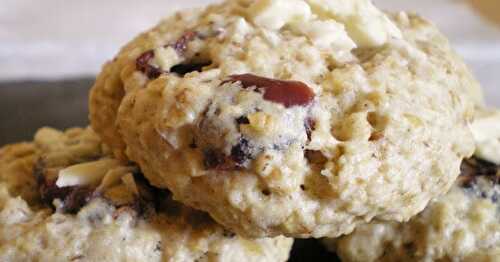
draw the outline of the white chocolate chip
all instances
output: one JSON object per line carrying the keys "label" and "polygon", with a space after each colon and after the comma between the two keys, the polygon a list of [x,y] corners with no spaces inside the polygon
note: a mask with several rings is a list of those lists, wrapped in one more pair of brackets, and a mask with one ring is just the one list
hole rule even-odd
{"label": "white chocolate chip", "polygon": [[231,24],[227,30],[227,34],[232,36],[232,41],[238,42],[240,43],[245,41],[245,36],[249,33],[250,33],[252,29],[250,25],[248,24],[244,18],[238,18]]}
{"label": "white chocolate chip", "polygon": [[476,114],[476,118],[471,127],[471,129],[475,139],[476,143],[476,155],[481,158],[496,164],[500,164],[500,111],[481,110]]}
{"label": "white chocolate chip", "polygon": [[104,159],[96,161],[71,166],[61,170],[57,179],[56,184],[59,187],[76,186],[95,185],[99,183],[110,169],[120,166],[120,161],[113,159]]}
{"label": "white chocolate chip", "polygon": [[333,48],[336,50],[349,52],[357,46],[353,41],[348,35],[343,25],[336,22],[332,20],[322,21],[318,20],[316,21],[312,21],[309,23],[294,23],[292,26],[293,29],[298,32],[303,34],[309,38],[313,44],[322,49]]}
{"label": "white chocolate chip", "polygon": [[173,48],[169,46],[167,47],[160,47],[155,49],[154,52],[155,56],[154,57],[153,63],[159,66],[162,70],[167,71],[168,71],[174,66],[182,62],[182,59],[174,48]]}
{"label": "white chocolate chip", "polygon": [[252,22],[257,25],[270,30],[278,30],[287,24],[293,21],[301,21],[308,20],[312,14],[310,8],[303,0],[257,0],[249,8],[248,15]]}
{"label": "white chocolate chip", "polygon": [[328,18],[333,19],[344,24],[349,35],[359,47],[371,47],[383,45],[391,38],[401,38],[402,34],[398,28],[384,13],[379,10],[368,0],[306,0],[311,6],[313,12],[324,18]]}

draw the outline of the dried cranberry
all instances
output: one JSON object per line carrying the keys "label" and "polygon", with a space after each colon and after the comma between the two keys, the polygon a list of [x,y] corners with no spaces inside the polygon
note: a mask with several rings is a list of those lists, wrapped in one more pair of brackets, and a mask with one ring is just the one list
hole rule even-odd
{"label": "dried cranberry", "polygon": [[52,205],[52,201],[55,199],[61,199],[68,195],[72,189],[68,188],[61,188],[57,187],[55,181],[43,181],[39,186],[39,190],[41,197],[42,201],[48,205]]}
{"label": "dried cranberry", "polygon": [[93,197],[94,190],[84,187],[70,187],[70,193],[64,198],[63,203],[63,208],[64,212],[71,213],[76,213],[86,204],[90,201]]}
{"label": "dried cranberry", "polygon": [[263,92],[264,99],[284,105],[286,107],[301,106],[305,106],[311,103],[315,96],[313,91],[304,83],[297,81],[288,81],[272,79],[258,76],[251,74],[243,74],[239,75],[231,75],[228,81],[223,82],[241,82],[243,88],[255,87]]}
{"label": "dried cranberry", "polygon": [[226,156],[222,151],[214,149],[208,149],[203,152],[204,160],[204,165],[206,169],[212,169],[222,171],[232,171],[241,169],[246,161],[252,157],[250,153],[250,149],[249,145],[248,140],[242,138],[236,145],[232,147],[230,156]]}
{"label": "dried cranberry", "polygon": [[315,130],[316,126],[316,121],[314,119],[310,118],[306,118],[304,125],[306,132],[308,140],[309,141],[311,141],[312,136],[312,132]]}
{"label": "dried cranberry", "polygon": [[198,33],[193,31],[189,31],[185,33],[172,45],[171,45],[179,54],[183,54],[186,51],[188,43],[194,40],[198,35]]}
{"label": "dried cranberry", "polygon": [[[160,68],[156,66],[151,65],[151,61],[155,56],[154,50],[148,50],[140,55],[136,60],[136,69],[144,73],[150,79],[155,79],[159,77],[162,73],[169,73],[164,71]],[[188,43],[196,38],[197,34],[196,32],[189,31],[184,34],[173,44],[164,46],[166,47],[170,46],[176,50],[181,57],[185,52],[187,48]],[[189,72],[196,71],[201,71],[201,68],[209,64],[205,63],[195,63],[191,64],[182,64],[175,66],[170,71],[175,72],[183,76],[184,75]]]}
{"label": "dried cranberry", "polygon": [[86,187],[80,187],[76,186],[72,187],[58,187],[55,180],[51,181],[43,180],[43,183],[39,185],[39,189],[42,201],[48,205],[52,205],[53,201],[56,199],[60,199],[62,202],[62,211],[66,213],[76,213],[92,198],[93,194],[93,190]]}
{"label": "dried cranberry", "polygon": [[154,50],[150,50],[145,52],[138,57],[136,61],[136,69],[142,72],[150,79],[154,79],[159,77],[164,71],[159,68],[154,66],[150,64],[151,60],[153,59],[155,55]]}

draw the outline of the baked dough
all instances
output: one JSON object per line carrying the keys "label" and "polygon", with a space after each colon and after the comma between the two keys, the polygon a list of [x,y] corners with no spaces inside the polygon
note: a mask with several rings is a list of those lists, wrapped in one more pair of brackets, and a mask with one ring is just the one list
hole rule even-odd
{"label": "baked dough", "polygon": [[462,158],[472,155],[474,144],[468,126],[472,118],[474,104],[481,104],[480,88],[464,64],[450,48],[446,38],[431,24],[415,15],[403,13],[387,15],[377,9],[367,0],[346,1],[300,0],[268,0],[254,1],[240,0],[178,13],[166,19],[125,46],[113,61],[106,64],[91,92],[90,105],[92,125],[119,158],[137,161],[150,183],[171,190],[175,200],[207,212],[222,225],[242,235],[255,237],[283,235],[298,237],[333,237],[352,232],[357,224],[372,220],[405,221],[422,210],[430,200],[447,192],[457,176]]}
{"label": "baked dough", "polygon": [[[0,151],[0,169],[2,173],[0,180],[0,261],[189,261],[287,261],[293,240],[285,237],[254,239],[245,239],[230,232],[218,225],[205,213],[194,210],[172,200],[169,192],[151,187],[141,175],[138,168],[110,157],[110,151],[103,147],[98,136],[90,129],[72,129],[62,132],[44,127],[36,134],[34,143],[9,145]],[[35,209],[22,192],[38,184],[38,188],[32,192],[38,195],[39,206]],[[24,188],[12,187],[19,179],[30,181]],[[37,161],[26,161],[26,157],[34,150]]]}
{"label": "baked dough", "polygon": [[500,129],[496,128],[500,123],[499,110],[482,109],[476,115],[476,119],[472,125],[476,140],[477,148],[475,156],[462,162],[461,174],[450,191],[445,195],[435,200],[422,212],[405,223],[388,222],[376,221],[366,225],[360,225],[352,234],[336,239],[325,240],[325,245],[340,256],[343,261],[483,261],[500,261],[500,180],[499,163],[491,163],[500,156],[500,149],[497,145],[500,134]]}

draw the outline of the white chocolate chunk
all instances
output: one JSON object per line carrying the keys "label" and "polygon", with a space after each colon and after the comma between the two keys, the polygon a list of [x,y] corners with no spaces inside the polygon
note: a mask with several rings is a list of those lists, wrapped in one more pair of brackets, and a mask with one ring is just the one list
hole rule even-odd
{"label": "white chocolate chunk", "polygon": [[303,0],[257,0],[249,9],[248,16],[254,24],[270,30],[278,30],[287,24],[294,21],[301,21],[308,20],[312,14],[310,8]]}
{"label": "white chocolate chunk", "polygon": [[182,62],[182,59],[173,47],[167,46],[169,47],[160,47],[155,49],[154,51],[155,55],[154,58],[153,63],[159,66],[162,70],[167,71],[169,71],[173,66],[178,64]]}
{"label": "white chocolate chunk", "polygon": [[238,18],[228,27],[227,32],[227,34],[232,36],[232,41],[238,42],[240,43],[244,41],[247,34],[251,32],[252,28],[251,27],[244,18]]}
{"label": "white chocolate chunk", "polygon": [[500,111],[494,110],[481,110],[476,114],[476,118],[471,127],[476,143],[476,155],[481,158],[489,161],[498,165],[500,165]]}
{"label": "white chocolate chunk", "polygon": [[379,10],[368,0],[305,0],[311,5],[312,11],[322,17],[333,19],[344,24],[349,35],[359,47],[371,47],[383,45],[391,38],[401,38],[402,34],[398,28],[384,13]]}
{"label": "white chocolate chunk", "polygon": [[56,184],[59,187],[76,186],[95,185],[99,183],[110,169],[120,166],[120,161],[113,159],[103,159],[97,161],[74,165],[61,170],[57,179]]}
{"label": "white chocolate chunk", "polygon": [[324,21],[317,20],[306,24],[298,22],[293,24],[292,26],[294,30],[303,34],[309,38],[313,44],[322,49],[333,48],[339,50],[348,52],[357,47],[353,41],[348,35],[343,25],[336,22],[332,20],[328,20]]}

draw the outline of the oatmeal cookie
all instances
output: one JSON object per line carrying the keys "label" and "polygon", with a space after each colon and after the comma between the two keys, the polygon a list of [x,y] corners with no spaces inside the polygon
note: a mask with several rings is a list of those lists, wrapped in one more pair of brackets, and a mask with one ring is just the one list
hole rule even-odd
{"label": "oatmeal cookie", "polygon": [[[34,143],[28,144],[31,151],[34,144],[39,155],[38,161],[27,161],[24,169],[4,169],[6,162],[0,161],[0,170],[13,170],[2,174],[0,181],[0,261],[272,261],[286,261],[293,241],[284,237],[253,239],[246,239],[229,232],[218,225],[205,213],[194,210],[172,200],[170,192],[155,188],[148,184],[137,167],[110,157],[110,153],[91,129],[72,129],[62,132],[44,127],[36,134]],[[12,179],[16,181],[20,178],[36,182],[39,199],[46,205],[36,210],[22,196],[17,189],[9,186]],[[11,145],[0,152],[11,152]]]}
{"label": "oatmeal cookie", "polygon": [[149,181],[156,186],[171,190],[175,199],[195,208],[208,212],[215,220],[239,234],[255,237],[284,235],[298,237],[333,237],[351,232],[357,224],[372,220],[404,221],[421,211],[430,200],[447,192],[458,175],[461,161],[472,154],[474,145],[468,126],[472,118],[474,104],[481,104],[480,88],[464,64],[451,49],[445,37],[431,24],[415,15],[403,13],[387,15],[377,9],[367,0],[346,1],[304,0],[232,0],[200,10],[180,12],[165,20],[124,47],[114,60],[106,64],[91,92],[90,105],[92,125],[119,158],[131,160],[138,163]]}
{"label": "oatmeal cookie", "polygon": [[36,146],[32,143],[16,143],[18,144],[7,145],[1,148],[0,149],[0,180],[13,197],[20,197],[26,201],[29,205],[38,206],[40,203],[39,195],[37,193],[37,184],[33,176],[27,174],[33,173],[33,167],[38,158],[38,152]]}
{"label": "oatmeal cookie", "polygon": [[[365,225],[360,225],[352,234],[336,239],[325,240],[326,246],[337,253],[344,261],[492,261],[500,261],[500,169],[499,162],[492,162],[500,156],[500,149],[497,145],[500,134],[498,127],[500,123],[500,112],[495,110],[482,110],[473,125],[473,130],[478,148],[474,157],[463,161],[461,168],[461,174],[450,191],[445,195],[433,201],[424,211],[405,223],[386,222],[378,221]],[[487,141],[494,144],[488,146]]]}

